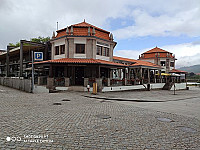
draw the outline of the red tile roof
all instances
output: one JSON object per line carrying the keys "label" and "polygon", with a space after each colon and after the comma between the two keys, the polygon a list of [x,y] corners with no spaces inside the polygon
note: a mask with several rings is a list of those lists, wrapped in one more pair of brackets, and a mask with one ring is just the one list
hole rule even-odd
{"label": "red tile roof", "polygon": [[94,26],[94,28],[108,33],[111,33],[107,31],[95,26],[88,23],[84,21],[83,22],[72,25],[70,26],[77,27],[89,27],[93,28]]}
{"label": "red tile roof", "polygon": [[156,47],[152,49],[143,53],[143,54],[152,53],[172,53],[170,52],[169,52],[160,48]]}
{"label": "red tile roof", "polygon": [[143,53],[142,55],[141,53],[141,57],[138,58],[140,59],[145,59],[160,58],[171,58],[176,59],[175,56],[172,55],[172,53],[157,47],[156,47],[152,49]]}
{"label": "red tile roof", "polygon": [[174,69],[173,69],[169,72],[172,73],[186,73],[188,72],[180,70]]}
{"label": "red tile roof", "polygon": [[[110,40],[109,34],[111,33],[107,31],[97,27],[88,23],[84,21],[85,22],[83,22],[69,26],[68,29],[69,29],[69,34],[71,31],[71,26],[73,26],[73,35],[76,36],[88,36],[88,27],[92,27],[90,29],[90,33],[92,33],[93,26],[95,29],[95,36],[103,39]],[[57,33],[56,38],[57,38],[67,35],[66,33],[66,29],[68,28],[62,28],[64,29],[57,30]]]}
{"label": "red tile roof", "polygon": [[126,58],[121,57],[113,56],[113,59],[118,60],[129,62],[134,63],[134,64],[129,65],[132,66],[146,66],[150,67],[161,68],[160,66],[150,62],[138,60]]}
{"label": "red tile roof", "polygon": [[63,58],[61,59],[47,60],[48,61],[35,62],[35,64],[51,63],[72,63],[79,64],[77,63],[86,64],[100,64],[111,65],[118,66],[122,66],[124,67],[128,65],[124,65],[122,64],[116,63],[109,61],[102,60],[98,59],[94,59],[90,58],[92,59],[77,58]]}
{"label": "red tile roof", "polygon": [[123,57],[113,56],[113,59],[118,60],[130,62],[136,62],[138,60],[126,58]]}

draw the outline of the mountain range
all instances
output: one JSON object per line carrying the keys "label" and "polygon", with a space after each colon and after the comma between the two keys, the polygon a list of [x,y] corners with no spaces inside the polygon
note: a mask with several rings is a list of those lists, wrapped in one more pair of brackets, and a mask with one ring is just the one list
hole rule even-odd
{"label": "mountain range", "polygon": [[194,66],[182,67],[177,69],[179,70],[183,70],[184,71],[196,73],[200,73],[200,65],[192,65]]}

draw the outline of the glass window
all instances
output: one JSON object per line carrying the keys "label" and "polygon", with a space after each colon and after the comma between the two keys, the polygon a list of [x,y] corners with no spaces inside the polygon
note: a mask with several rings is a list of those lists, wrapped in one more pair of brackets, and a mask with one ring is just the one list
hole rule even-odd
{"label": "glass window", "polygon": [[102,55],[102,47],[101,46],[97,46],[97,55]]}
{"label": "glass window", "polygon": [[76,44],[76,53],[83,54],[85,54],[85,44]]}
{"label": "glass window", "polygon": [[61,45],[60,48],[61,50],[61,54],[65,54],[65,45]]}
{"label": "glass window", "polygon": [[107,56],[109,57],[109,48],[107,48],[106,55]]}
{"label": "glass window", "polygon": [[174,62],[171,62],[170,65],[172,67],[174,67]]}
{"label": "glass window", "polygon": [[55,49],[55,55],[59,55],[59,46],[56,46]]}
{"label": "glass window", "polygon": [[161,61],[160,64],[161,62],[161,66],[165,66],[165,61]]}
{"label": "glass window", "polygon": [[107,48],[105,46],[103,49],[102,55],[105,56],[106,56],[106,54]]}

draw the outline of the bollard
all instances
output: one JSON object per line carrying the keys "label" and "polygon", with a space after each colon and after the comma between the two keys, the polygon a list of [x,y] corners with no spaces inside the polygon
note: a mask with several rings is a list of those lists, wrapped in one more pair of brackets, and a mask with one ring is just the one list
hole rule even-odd
{"label": "bollard", "polygon": [[147,91],[150,91],[150,84],[147,84]]}
{"label": "bollard", "polygon": [[93,83],[93,94],[97,94],[97,83]]}

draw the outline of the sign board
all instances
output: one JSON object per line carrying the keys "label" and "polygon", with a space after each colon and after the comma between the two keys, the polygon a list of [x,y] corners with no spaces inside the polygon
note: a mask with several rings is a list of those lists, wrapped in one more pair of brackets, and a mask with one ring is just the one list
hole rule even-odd
{"label": "sign board", "polygon": [[43,61],[43,52],[34,52],[34,60],[37,61]]}

